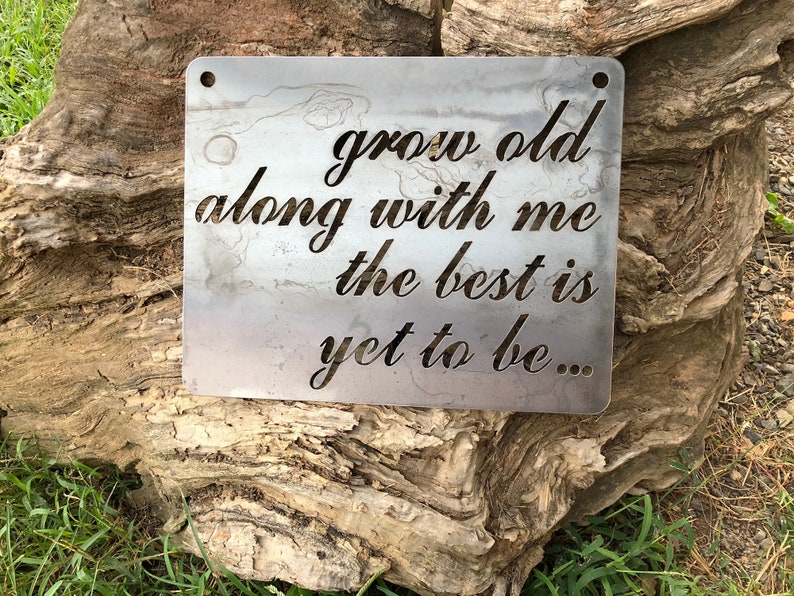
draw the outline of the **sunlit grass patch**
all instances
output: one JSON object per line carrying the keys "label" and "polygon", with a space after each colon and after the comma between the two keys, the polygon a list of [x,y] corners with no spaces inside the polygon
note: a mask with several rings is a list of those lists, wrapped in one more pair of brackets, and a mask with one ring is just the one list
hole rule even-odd
{"label": "sunlit grass patch", "polygon": [[704,593],[698,586],[698,578],[689,576],[680,570],[678,560],[692,550],[694,538],[689,520],[684,518],[668,523],[655,506],[654,499],[648,494],[637,497],[627,497],[598,515],[588,518],[586,526],[568,525],[546,549],[546,555],[540,565],[534,569],[523,594],[579,595],[630,594],[679,595]]}
{"label": "sunlit grass patch", "polygon": [[0,137],[14,134],[42,110],[54,88],[52,75],[59,52],[61,35],[76,6],[76,0],[1,0],[0,5]]}

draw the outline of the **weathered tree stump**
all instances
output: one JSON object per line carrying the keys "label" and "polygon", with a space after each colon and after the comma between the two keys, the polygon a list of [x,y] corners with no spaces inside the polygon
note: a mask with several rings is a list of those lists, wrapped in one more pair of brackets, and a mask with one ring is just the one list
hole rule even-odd
{"label": "weathered tree stump", "polygon": [[[191,544],[181,516],[183,496],[208,552],[242,576],[283,579],[316,589],[353,589],[384,567],[388,579],[427,594],[505,593],[522,584],[552,531],[567,520],[600,510],[625,492],[667,486],[675,476],[669,462],[682,447],[698,456],[709,414],[736,374],[742,355],[741,270],[762,219],[765,167],[764,118],[791,98],[794,63],[794,0],[661,1],[654,3],[455,0],[452,4],[431,0],[241,1],[83,0],[65,36],[52,99],[39,119],[0,145],[0,395],[4,432],[32,433],[63,457],[111,462],[141,475],[144,485],[135,498],[151,506]],[[180,384],[183,72],[193,56],[217,54],[425,55],[443,50],[448,54],[590,54],[619,56],[627,71],[613,391],[611,404],[601,416],[540,415],[205,398],[189,395]]]}

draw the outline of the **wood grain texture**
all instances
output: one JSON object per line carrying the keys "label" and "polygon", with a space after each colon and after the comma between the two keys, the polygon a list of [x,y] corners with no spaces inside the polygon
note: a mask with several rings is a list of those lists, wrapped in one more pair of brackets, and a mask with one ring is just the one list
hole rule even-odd
{"label": "wood grain texture", "polygon": [[[192,545],[182,512],[183,497],[209,553],[243,576],[283,579],[318,589],[353,589],[384,567],[388,579],[426,594],[517,593],[552,531],[562,523],[602,509],[627,491],[661,488],[676,479],[669,462],[684,447],[697,458],[709,413],[732,381],[739,365],[742,331],[740,275],[753,238],[762,221],[765,155],[761,121],[791,97],[794,0],[699,2],[582,1],[515,3],[456,0],[441,27],[440,4],[415,2],[272,0],[265,2],[82,1],[64,40],[55,93],[42,116],[15,137],[0,141],[0,412],[3,432],[34,433],[60,457],[109,462],[141,475],[144,485],[133,498],[158,512],[167,528]],[[440,32],[447,53],[619,53],[626,70],[626,112],[612,404],[600,416],[571,416],[303,403],[292,401],[259,401],[193,397],[180,385],[183,73],[190,59],[201,54],[429,54],[436,51]]]}
{"label": "wood grain texture", "polygon": [[683,0],[573,0],[525,2],[521,0],[454,0],[442,26],[442,39],[446,55],[477,54],[531,55],[594,55],[617,56],[631,46],[641,42],[693,24],[715,20],[740,4],[741,0],[708,0],[700,2],[690,2]]}

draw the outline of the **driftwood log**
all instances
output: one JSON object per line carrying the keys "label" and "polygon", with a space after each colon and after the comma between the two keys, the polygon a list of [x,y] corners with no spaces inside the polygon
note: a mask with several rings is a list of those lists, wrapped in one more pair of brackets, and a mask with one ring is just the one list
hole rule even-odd
{"label": "driftwood log", "polygon": [[[428,0],[167,0],[82,0],[65,36],[52,99],[41,116],[16,136],[0,141],[0,402],[3,433],[35,433],[43,444],[65,458],[110,462],[141,475],[144,487],[135,495],[191,544],[182,513],[183,497],[208,552],[241,576],[284,579],[314,589],[354,589],[381,568],[387,579],[427,594],[510,593],[523,583],[555,527],[601,509],[627,491],[664,487],[676,477],[669,463],[683,447],[697,457],[710,411],[732,382],[742,357],[741,271],[764,212],[765,150],[763,119],[791,98],[794,63],[794,0],[616,1]],[[192,396],[180,385],[183,74],[193,56],[223,54],[422,55],[437,54],[586,54],[619,56],[627,73],[612,403],[602,415],[587,417],[219,399]]]}

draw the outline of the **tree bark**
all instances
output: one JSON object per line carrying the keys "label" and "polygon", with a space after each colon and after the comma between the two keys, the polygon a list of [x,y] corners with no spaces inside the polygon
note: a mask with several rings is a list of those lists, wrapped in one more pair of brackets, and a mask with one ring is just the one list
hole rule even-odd
{"label": "tree bark", "polygon": [[[32,433],[61,457],[113,463],[142,475],[143,487],[134,498],[158,511],[168,529],[193,544],[181,510],[186,498],[195,527],[211,555],[242,576],[282,579],[315,589],[354,589],[381,568],[387,579],[426,594],[510,593],[520,588],[555,527],[600,510],[628,491],[665,487],[676,477],[669,463],[685,447],[694,458],[701,454],[705,421],[736,375],[742,356],[741,271],[764,213],[765,149],[762,120],[791,98],[794,63],[794,0],[637,3],[629,0],[605,3],[502,0],[456,0],[448,13],[434,0],[106,1],[82,0],[66,33],[53,97],[41,116],[17,135],[0,141],[0,396],[3,432]],[[181,331],[183,72],[192,57],[215,54],[427,55],[443,50],[449,54],[595,54],[619,56],[627,72],[612,405],[600,416],[574,416],[210,398],[191,396],[180,383]]]}

